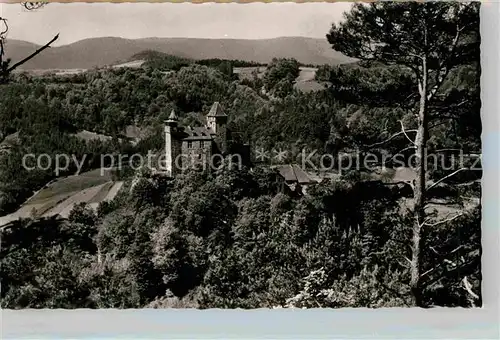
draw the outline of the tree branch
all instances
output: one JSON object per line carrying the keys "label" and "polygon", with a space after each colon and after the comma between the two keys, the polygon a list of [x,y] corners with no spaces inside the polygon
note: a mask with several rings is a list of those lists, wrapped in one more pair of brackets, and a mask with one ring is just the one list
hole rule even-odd
{"label": "tree branch", "polygon": [[434,247],[430,246],[430,248],[436,255],[443,256],[448,256],[456,252],[464,247],[464,245],[461,245],[459,246],[453,250],[445,254],[438,252]]}
{"label": "tree branch", "polygon": [[43,46],[38,49],[30,55],[22,60],[18,62],[9,68],[7,70],[7,74],[11,72],[19,66],[25,63],[40,53],[44,50],[50,47],[50,45],[58,39],[59,35],[58,33],[53,39]]}
{"label": "tree branch", "polygon": [[464,276],[463,280],[462,281],[465,287],[464,287],[467,292],[475,299],[478,300],[479,298],[479,296],[472,291],[472,287],[470,283],[468,281],[467,276]]}
{"label": "tree branch", "polygon": [[4,68],[3,63],[3,56],[5,55],[4,46],[4,41],[6,37],[5,34],[8,32],[9,28],[7,22],[8,21],[4,18],[0,17],[0,22],[2,22],[3,23],[5,27],[3,31],[1,32],[0,33],[0,69],[2,69]]}
{"label": "tree branch", "polygon": [[[461,265],[456,265],[455,267],[450,270],[446,270],[445,273],[447,276],[452,275],[458,272],[464,273],[463,272],[471,273],[471,272],[478,263],[480,263],[480,257],[475,257],[468,261],[468,262]],[[446,277],[443,275],[425,282],[422,282],[422,286],[425,287],[429,287],[429,286],[438,282],[442,280],[442,279]],[[438,266],[438,267],[442,265],[442,263]]]}
{"label": "tree branch", "polygon": [[[367,146],[369,148],[381,145],[386,143],[401,135],[405,134],[405,132],[403,131],[396,133],[387,139],[383,141],[372,144]],[[417,130],[415,129],[409,129],[411,130],[406,130],[406,132],[415,132],[416,134]]]}
{"label": "tree branch", "polygon": [[429,126],[429,130],[435,128],[439,126],[444,125],[448,123],[448,121],[441,121],[439,122]]}
{"label": "tree branch", "polygon": [[481,182],[480,178],[479,180],[474,180],[469,182],[456,184],[457,187],[461,187],[470,186],[478,183],[482,183]]}
{"label": "tree branch", "polygon": [[406,265],[405,265],[402,263],[397,259],[396,258],[396,262],[403,268],[407,269],[410,267]]}
{"label": "tree branch", "polygon": [[433,152],[441,152],[454,151],[458,151],[458,152],[462,149],[452,148],[446,148],[442,149],[438,149]]}
{"label": "tree branch", "polygon": [[408,257],[404,256],[403,256],[404,259],[409,262],[410,266],[412,263],[411,261]]}
{"label": "tree branch", "polygon": [[7,33],[9,28],[7,23],[7,19],[0,17],[0,21],[5,25],[5,29],[1,32],[0,31],[0,36],[3,40],[4,37],[3,36]]}
{"label": "tree branch", "polygon": [[433,268],[428,270],[422,274],[420,275],[420,279],[421,278],[428,274],[432,272],[440,266],[440,265]]}
{"label": "tree branch", "polygon": [[[449,252],[447,254],[443,254],[436,251],[434,247],[430,246],[429,248],[437,255],[446,257],[451,255],[464,247],[465,246],[461,245],[460,246]],[[443,262],[442,262],[433,268],[430,269],[425,272],[420,276],[421,278],[437,269],[438,268],[444,263],[446,263],[446,259],[444,259]],[[454,267],[456,264],[453,263]]]}
{"label": "tree branch", "polygon": [[[446,106],[433,105],[432,108],[435,109],[439,108],[441,110],[446,110],[455,109],[460,107],[469,102],[469,100],[467,99],[460,101],[459,103]],[[430,115],[430,119],[449,118],[454,118],[454,116],[433,115]]]}
{"label": "tree branch", "polygon": [[454,217],[447,219],[442,220],[434,223],[430,223],[424,222],[423,225],[428,226],[435,226],[449,222],[463,215],[463,213],[459,213],[454,216]]}
{"label": "tree branch", "polygon": [[447,179],[464,170],[467,170],[467,168],[461,168],[448,175],[435,182],[426,189],[427,191],[438,185],[440,183]]}
{"label": "tree branch", "polygon": [[[415,145],[415,141],[410,139],[406,133],[402,120],[399,120],[399,123],[400,121],[402,131],[405,136],[411,143]],[[414,130],[415,132],[418,130]]]}
{"label": "tree branch", "polygon": [[[435,84],[429,92],[428,101],[430,101],[439,89],[443,83],[452,68],[448,65],[454,53],[463,28],[464,27],[460,28],[457,23],[457,28],[456,34],[453,40],[447,56],[441,64],[440,62],[439,68],[436,74]],[[443,72],[443,74],[440,73]]]}

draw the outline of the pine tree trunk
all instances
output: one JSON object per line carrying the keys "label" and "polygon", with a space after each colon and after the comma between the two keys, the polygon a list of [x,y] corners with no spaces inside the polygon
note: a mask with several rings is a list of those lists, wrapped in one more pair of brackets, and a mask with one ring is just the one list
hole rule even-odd
{"label": "pine tree trunk", "polygon": [[410,270],[411,275],[410,282],[410,286],[414,304],[420,307],[422,306],[420,280],[422,237],[422,229],[425,217],[426,173],[426,149],[428,137],[427,106],[427,69],[426,60],[424,56],[423,63],[423,75],[420,88],[420,98],[418,116],[418,123],[417,132],[415,140],[416,152],[416,177],[414,189],[414,198],[415,202],[414,209],[414,222],[412,232],[412,237],[411,248],[412,254]]}

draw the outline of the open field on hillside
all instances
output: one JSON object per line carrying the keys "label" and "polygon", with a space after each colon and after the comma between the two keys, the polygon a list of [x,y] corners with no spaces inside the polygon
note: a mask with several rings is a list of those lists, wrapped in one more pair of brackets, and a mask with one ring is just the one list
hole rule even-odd
{"label": "open field on hillside", "polygon": [[102,177],[100,168],[75,176],[70,176],[62,178],[47,186],[26,202],[27,203],[34,204],[44,202],[48,199],[51,199],[60,195],[80,191],[84,189],[111,181],[111,174],[105,171]]}
{"label": "open field on hillside", "polygon": [[[300,73],[296,80],[294,87],[299,90],[303,92],[318,91],[326,88],[320,83],[315,80],[315,76],[318,68],[312,67],[300,67]],[[233,72],[238,75],[240,79],[252,79],[255,73],[258,78],[263,78],[264,74],[266,70],[266,67],[240,67],[238,68],[234,68]]]}
{"label": "open field on hillside", "polygon": [[[126,139],[134,145],[146,137],[150,134],[150,129],[146,127],[147,128],[129,125],[122,131],[123,138],[118,138],[118,141],[121,142]],[[93,140],[97,140],[103,142],[112,141],[112,136],[94,132],[85,130],[77,132],[72,135],[80,139],[88,142]],[[1,150],[1,143],[0,148]]]}
{"label": "open field on hillside", "polygon": [[300,73],[296,80],[295,88],[303,92],[308,92],[324,90],[325,86],[315,80],[316,73],[318,68],[308,67],[300,67]]}
{"label": "open field on hillside", "polygon": [[238,75],[240,79],[252,79],[254,74],[255,74],[260,78],[262,78],[267,67],[263,66],[258,66],[260,67],[237,67],[233,68],[233,73],[237,74]]}
{"label": "open field on hillside", "polygon": [[111,140],[112,138],[111,136],[103,135],[105,134],[100,134],[93,132],[85,130],[83,130],[79,132],[74,134],[74,136],[85,141],[98,140],[103,142]]}
{"label": "open field on hillside", "polygon": [[117,181],[113,181],[110,172],[105,172],[101,177],[101,170],[98,169],[75,176],[71,176],[59,179],[49,184],[34,195],[21,206],[21,208],[12,214],[0,217],[0,226],[12,221],[20,218],[37,217],[48,217],[58,215],[67,218],[75,204],[86,203],[95,209],[100,202],[112,200],[116,195],[122,186],[123,182]]}
{"label": "open field on hillside", "polygon": [[142,60],[133,60],[135,61],[131,61],[119,64],[113,65],[112,68],[138,68],[142,66],[142,64],[146,61]]}

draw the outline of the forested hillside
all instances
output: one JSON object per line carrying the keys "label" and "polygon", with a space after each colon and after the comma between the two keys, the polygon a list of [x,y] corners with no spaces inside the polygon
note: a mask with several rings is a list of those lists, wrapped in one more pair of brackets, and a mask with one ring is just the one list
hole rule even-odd
{"label": "forested hillside", "polygon": [[[299,37],[287,37],[257,40],[223,39],[166,38],[125,39],[113,37],[104,37],[81,40],[71,44],[54,47],[24,65],[23,69],[86,69],[115,64],[121,61],[127,60],[132,56],[145,50],[153,50],[186,58],[201,60],[214,58],[234,60],[244,60],[250,62],[268,63],[274,57],[293,57],[305,64],[338,64],[352,61],[352,59],[332,50],[327,42],[323,39],[318,39]],[[8,57],[17,60],[35,50],[39,46],[23,41],[11,40],[8,44]]]}
{"label": "forested hillside", "polygon": [[[367,180],[356,166],[307,189],[307,195],[295,196],[279,192],[274,172],[265,163],[247,168],[239,169],[226,166],[217,171],[189,171],[171,180],[156,175],[147,169],[120,176],[127,182],[113,201],[101,203],[96,212],[82,205],[75,207],[68,219],[21,220],[2,228],[1,262],[2,270],[2,308],[95,308],[188,307],[211,308],[308,307],[389,307],[414,306],[410,267],[413,212],[408,188],[415,185],[411,180],[396,182]],[[22,165],[22,156],[28,153],[91,155],[85,169],[98,168],[100,154],[142,154],[163,149],[163,122],[174,109],[183,124],[200,125],[214,101],[219,101],[229,117],[229,126],[241,142],[250,143],[252,150],[288,150],[284,163],[301,163],[303,150],[315,150],[317,155],[338,154],[385,156],[376,166],[395,167],[393,156],[401,155],[404,165],[412,166],[413,147],[407,147],[410,133],[418,128],[415,118],[418,81],[408,67],[372,62],[320,67],[315,78],[325,89],[304,93],[293,87],[301,64],[293,58],[272,59],[262,76],[239,77],[232,70],[243,62],[217,59],[194,62],[190,59],[146,52],[141,55],[147,61],[139,68],[97,69],[79,74],[34,76],[27,73],[13,75],[9,83],[0,85],[0,144],[9,146],[0,148],[0,216],[16,210],[29,196],[55,177],[53,164],[45,170],[26,170]],[[481,306],[481,208],[479,202],[481,170],[469,170],[475,159],[466,157],[462,168],[430,168],[425,179],[430,184],[425,199],[436,198],[443,207],[453,203],[463,208],[460,214],[444,215],[441,210],[426,210],[425,246],[420,253],[420,306]],[[428,153],[443,154],[446,162],[459,150],[466,154],[481,154],[479,61],[472,59],[452,68],[429,109],[434,119],[429,128]],[[125,130],[132,125],[152,131],[136,145],[125,138]],[[111,140],[83,140],[74,133],[85,130],[110,136]],[[71,167],[64,175],[75,172]]]}

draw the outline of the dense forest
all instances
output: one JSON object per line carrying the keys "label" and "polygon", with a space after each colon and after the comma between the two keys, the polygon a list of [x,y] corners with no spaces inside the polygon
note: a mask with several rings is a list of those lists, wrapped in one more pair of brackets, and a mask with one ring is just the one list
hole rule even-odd
{"label": "dense forest", "polygon": [[[401,202],[408,195],[399,187],[379,181],[364,181],[356,169],[345,171],[338,180],[324,180],[308,190],[307,195],[294,197],[279,192],[272,169],[263,165],[240,169],[225,167],[217,171],[190,171],[170,180],[144,169],[126,178],[126,184],[112,202],[100,204],[96,212],[83,205],[75,206],[68,219],[23,219],[2,229],[1,254],[2,280],[1,302],[4,308],[153,308],[364,307],[413,306],[409,260],[413,211]],[[302,65],[292,59],[275,59],[265,67],[264,74],[243,78],[234,74],[234,67],[261,66],[239,61],[221,60],[192,61],[145,51],[146,61],[140,68],[93,69],[79,74],[34,76],[28,73],[13,74],[8,83],[0,84],[0,143],[16,135],[7,151],[0,149],[0,216],[14,211],[33,193],[55,177],[54,169],[29,171],[22,167],[22,156],[28,153],[89,155],[85,170],[99,167],[99,155],[144,153],[163,147],[163,122],[174,109],[184,124],[199,125],[215,100],[220,102],[229,117],[229,127],[243,141],[255,148],[290,150],[286,163],[300,163],[303,148],[331,154],[348,153],[403,154],[409,167],[412,161],[405,134],[390,138],[393,131],[418,129],[414,118],[418,82],[411,70],[403,65],[361,60],[353,64],[319,66],[315,81],[325,85],[325,89],[306,93],[293,87]],[[427,246],[421,251],[421,306],[481,306],[481,209],[478,205],[453,219],[425,229],[422,238]],[[452,67],[429,108],[436,119],[429,127],[428,152],[462,150],[466,153],[481,153],[479,60],[472,58]],[[481,171],[461,171],[427,194],[465,205],[468,199],[479,197]],[[149,135],[136,144],[129,142],[123,133],[128,126],[148,127]],[[74,135],[83,129],[112,137],[109,141],[83,141]],[[428,180],[435,181],[454,171],[431,169]],[[392,167],[391,160],[381,166]]]}

